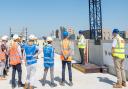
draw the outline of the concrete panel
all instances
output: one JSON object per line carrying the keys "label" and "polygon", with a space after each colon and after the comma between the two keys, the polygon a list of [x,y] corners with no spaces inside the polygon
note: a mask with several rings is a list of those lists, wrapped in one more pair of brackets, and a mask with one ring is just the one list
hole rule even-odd
{"label": "concrete panel", "polygon": [[94,64],[102,66],[103,64],[103,57],[102,52],[103,54],[102,49],[103,51],[102,47],[102,43],[101,45],[95,45],[93,40],[90,40],[89,43],[89,62]]}
{"label": "concrete panel", "polygon": [[[105,65],[109,67],[108,68],[109,73],[115,75],[115,72],[113,60],[111,54],[111,50],[112,40],[101,41],[101,45],[95,45],[93,40],[90,40],[89,43],[89,62],[92,63],[93,63],[97,65],[101,66]],[[128,59],[127,57],[124,63],[127,77],[128,80]],[[128,47],[128,42],[126,42],[126,54],[128,54],[128,49],[127,51]]]}

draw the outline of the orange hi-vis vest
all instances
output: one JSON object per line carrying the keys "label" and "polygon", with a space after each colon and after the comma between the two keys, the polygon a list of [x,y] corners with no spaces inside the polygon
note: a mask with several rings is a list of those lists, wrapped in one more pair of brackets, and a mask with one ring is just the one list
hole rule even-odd
{"label": "orange hi-vis vest", "polygon": [[2,51],[0,47],[0,60],[3,61],[6,59],[6,55],[5,52]]}
{"label": "orange hi-vis vest", "polygon": [[15,42],[13,42],[11,47],[10,48],[9,52],[10,62],[11,65],[16,65],[20,63],[21,63],[21,58],[18,52],[18,44]]}
{"label": "orange hi-vis vest", "polygon": [[63,39],[65,40],[62,40],[61,45],[61,52],[62,52],[61,56],[60,56],[62,61],[71,61],[72,60],[72,56],[70,54],[71,49],[70,46],[71,42],[67,39]]}

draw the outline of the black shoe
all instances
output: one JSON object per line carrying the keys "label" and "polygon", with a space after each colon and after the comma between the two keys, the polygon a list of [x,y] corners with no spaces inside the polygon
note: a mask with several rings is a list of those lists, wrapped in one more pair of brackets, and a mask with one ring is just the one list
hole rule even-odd
{"label": "black shoe", "polygon": [[16,86],[17,85],[12,85],[12,89],[14,89]]}
{"label": "black shoe", "polygon": [[73,86],[73,82],[71,80],[69,83],[69,86]]}
{"label": "black shoe", "polygon": [[17,87],[24,87],[26,85],[21,83],[17,85],[19,86]]}
{"label": "black shoe", "polygon": [[51,83],[50,86],[52,87],[56,87],[58,85],[54,83]]}
{"label": "black shoe", "polygon": [[65,86],[65,82],[63,81],[61,81],[60,84],[61,86]]}
{"label": "black shoe", "polygon": [[45,81],[43,79],[42,84],[42,86],[45,86]]}

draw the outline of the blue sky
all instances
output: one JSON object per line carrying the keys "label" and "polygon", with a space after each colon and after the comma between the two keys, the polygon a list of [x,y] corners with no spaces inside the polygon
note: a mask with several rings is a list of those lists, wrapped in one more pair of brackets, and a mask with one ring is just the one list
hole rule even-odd
{"label": "blue sky", "polygon": [[[60,27],[60,26],[73,27],[77,33],[78,29],[79,30],[89,29],[88,12],[88,0],[0,0],[0,35],[7,34],[9,33],[9,28],[12,27],[12,29],[14,32],[18,32],[22,30],[24,28],[22,27],[27,27],[29,31],[29,33],[33,33],[39,35],[37,36],[46,35],[53,30],[54,30]],[[114,28],[118,28],[122,30],[128,30],[128,0],[102,0],[102,2],[103,28],[113,29]]]}

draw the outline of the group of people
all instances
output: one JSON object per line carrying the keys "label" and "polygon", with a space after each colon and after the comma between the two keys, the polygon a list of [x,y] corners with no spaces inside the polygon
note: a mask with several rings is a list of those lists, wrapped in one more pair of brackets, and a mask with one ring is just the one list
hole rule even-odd
{"label": "group of people", "polygon": [[[52,37],[47,37],[46,39],[46,43],[43,48],[44,49],[40,49],[36,44],[34,44],[36,37],[35,35],[30,35],[27,42],[23,42],[19,35],[15,34],[14,36],[13,34],[12,40],[8,41],[8,36],[4,36],[0,39],[2,40],[0,45],[0,80],[6,79],[4,75],[4,71],[6,62],[8,60],[9,67],[10,65],[12,69],[12,89],[13,89],[16,87],[16,83],[15,79],[16,71],[18,72],[18,87],[22,87],[25,89],[33,89],[34,87],[36,71],[36,65],[38,57],[39,54],[43,51],[44,56],[43,61],[44,59],[44,74],[42,80],[43,80],[42,85],[45,86],[48,69],[50,69],[51,82],[50,86],[52,87],[56,87],[58,85],[54,83],[54,48],[52,45],[53,40]],[[72,73],[71,64],[72,56],[71,52],[72,50],[70,46],[71,46],[71,42],[68,38],[68,33],[66,30],[63,34],[64,38],[61,42],[61,54],[60,58],[62,61],[62,80],[60,83],[60,85],[64,86],[65,84],[65,72],[66,64],[68,65],[69,73],[69,86],[71,86],[73,85],[72,78]],[[24,85],[22,82],[22,64],[25,64],[26,68],[26,72],[27,72],[26,76],[26,80]],[[8,46],[7,43],[9,44]]]}
{"label": "group of people", "polygon": [[[48,37],[46,38],[46,42],[42,50],[34,43],[35,39],[37,39],[35,35],[30,35],[27,42],[22,42],[21,38],[16,34],[15,34],[12,39],[12,41],[11,39],[8,46],[7,42],[8,44],[8,36],[4,36],[0,39],[2,40],[0,43],[0,80],[4,80],[6,79],[4,71],[8,69],[7,67],[11,66],[12,68],[12,89],[14,89],[16,86],[15,78],[16,72],[17,70],[18,74],[18,87],[24,87],[24,89],[27,89],[29,86],[29,89],[33,89],[34,88],[36,69],[36,65],[38,57],[39,54],[43,51],[44,56],[43,61],[44,59],[44,74],[42,80],[42,84],[44,87],[46,82],[46,78],[49,68],[50,70],[51,84],[51,87],[55,87],[58,85],[54,83],[54,56],[55,50],[52,44],[53,40],[52,37]],[[114,62],[115,67],[117,76],[117,83],[113,85],[113,88],[122,88],[122,86],[126,87],[126,80],[124,68],[123,64],[125,57],[125,43],[124,39],[119,36],[119,31],[118,29],[114,29],[113,32],[113,37],[114,35],[112,46],[112,55]],[[68,37],[68,32],[66,31],[63,32],[63,37],[64,37],[60,44],[61,44],[61,51],[60,58],[62,61],[62,79],[60,83],[60,85],[64,86],[65,84],[65,71],[66,65],[67,63],[69,75],[69,86],[73,86],[72,77],[72,55],[73,57],[72,52],[73,51],[71,42]],[[84,57],[86,45],[86,41],[83,35],[82,31],[79,31],[78,46],[81,56],[81,60],[80,64],[84,65],[85,64]],[[22,63],[26,65],[26,72],[27,70],[26,81],[24,85],[22,82],[22,67],[21,65]]]}

